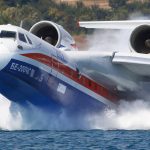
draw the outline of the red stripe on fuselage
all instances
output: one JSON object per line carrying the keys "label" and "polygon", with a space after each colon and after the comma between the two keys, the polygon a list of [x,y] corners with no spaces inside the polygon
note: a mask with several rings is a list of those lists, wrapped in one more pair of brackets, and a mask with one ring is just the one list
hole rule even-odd
{"label": "red stripe on fuselage", "polygon": [[74,70],[68,66],[59,61],[55,58],[42,54],[38,53],[29,53],[27,54],[20,54],[22,55],[37,61],[42,63],[56,70],[60,73],[63,74],[74,81],[83,86],[96,93],[101,96],[106,98],[107,99],[112,101],[113,102],[117,102],[118,98],[117,97],[114,93],[110,91],[106,88],[92,80],[87,77],[86,76],[79,73],[78,70]]}

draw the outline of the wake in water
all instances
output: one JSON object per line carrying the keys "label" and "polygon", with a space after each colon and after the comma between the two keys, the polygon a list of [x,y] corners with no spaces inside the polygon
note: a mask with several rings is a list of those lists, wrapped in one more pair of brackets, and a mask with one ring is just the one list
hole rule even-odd
{"label": "wake in water", "polygon": [[15,117],[10,111],[11,102],[7,99],[1,95],[0,96],[0,129],[5,130],[21,130],[22,128],[23,119],[19,111],[18,110],[16,114],[15,115]]}
{"label": "wake in water", "polygon": [[90,121],[91,125],[90,127],[94,129],[111,130],[117,129],[132,130],[149,130],[150,128],[150,102],[145,101],[141,100],[135,100],[137,101],[129,102],[125,101],[121,101],[120,105],[118,106],[117,110],[107,110],[103,112],[99,115],[91,116],[89,119],[89,123]]}
{"label": "wake in water", "polygon": [[[23,108],[18,105],[11,102],[7,99],[1,95],[0,96],[0,129],[3,130],[10,130],[8,131],[17,130],[72,130],[85,129],[89,129],[85,119],[87,119],[86,118],[78,116],[79,117],[72,117],[64,110],[62,110],[59,114],[47,112],[40,109],[31,104],[29,104],[28,109]],[[13,108],[13,110],[11,105],[16,106]]]}
{"label": "wake in water", "polygon": [[107,109],[99,114],[83,116],[78,118],[72,118],[68,117],[68,114],[64,111],[62,111],[59,115],[53,114],[47,114],[47,113],[40,110],[34,106],[32,104],[31,108],[31,112],[29,112],[30,116],[22,116],[22,110],[18,109],[15,114],[12,113],[10,109],[10,105],[11,105],[10,101],[5,98],[1,96],[0,103],[0,129],[5,130],[81,130],[79,129],[89,130],[93,129],[110,130],[122,129],[129,130],[138,130],[136,129],[143,130],[149,130],[150,128],[150,102],[148,102],[141,100],[137,100],[133,102],[121,101],[121,102],[117,109]]}

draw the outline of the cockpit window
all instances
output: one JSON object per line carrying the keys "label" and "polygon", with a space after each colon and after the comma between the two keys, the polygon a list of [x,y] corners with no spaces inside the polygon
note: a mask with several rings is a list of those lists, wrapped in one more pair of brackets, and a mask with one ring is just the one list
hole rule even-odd
{"label": "cockpit window", "polygon": [[1,30],[0,34],[0,38],[11,38],[15,39],[16,37],[16,32],[12,31]]}
{"label": "cockpit window", "polygon": [[27,43],[26,39],[24,35],[25,34],[19,33],[19,40],[23,42]]}
{"label": "cockpit window", "polygon": [[32,44],[32,42],[30,38],[26,35],[27,39],[30,44]]}

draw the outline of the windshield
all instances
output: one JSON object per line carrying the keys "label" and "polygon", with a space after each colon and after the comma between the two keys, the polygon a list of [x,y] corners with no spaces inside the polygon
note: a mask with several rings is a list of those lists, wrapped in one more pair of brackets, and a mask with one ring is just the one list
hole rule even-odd
{"label": "windshield", "polygon": [[0,33],[0,38],[14,38],[15,40],[16,36],[16,32],[12,31],[10,31],[2,30]]}

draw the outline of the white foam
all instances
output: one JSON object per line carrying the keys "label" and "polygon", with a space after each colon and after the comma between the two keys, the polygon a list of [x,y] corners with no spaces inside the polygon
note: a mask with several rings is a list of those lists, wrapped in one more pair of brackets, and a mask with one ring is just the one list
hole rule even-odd
{"label": "white foam", "polygon": [[133,102],[122,101],[119,105],[117,110],[113,109],[107,109],[103,112],[96,114],[88,115],[90,114],[83,116],[83,115],[76,117],[69,117],[70,114],[67,114],[65,110],[62,110],[62,112],[58,114],[53,113],[49,113],[42,111],[38,108],[32,105],[30,106],[30,110],[27,116],[27,114],[23,116],[21,112],[25,111],[23,110],[15,110],[15,116],[10,110],[10,108],[11,102],[1,95],[0,98],[0,128],[3,130],[68,130],[87,129],[91,129],[112,130],[120,129],[131,130],[149,130],[150,128],[150,102],[141,100],[137,100]]}
{"label": "white foam", "polygon": [[149,130],[150,128],[150,102],[146,102],[142,100],[137,100],[133,102],[122,101],[119,106],[117,110],[107,110],[101,113],[102,114],[98,114],[91,116],[89,116],[89,124],[91,124],[90,128],[93,129],[112,130],[116,129],[133,130]]}
{"label": "white foam", "polygon": [[125,52],[130,51],[129,46],[129,40],[131,32],[131,30],[95,30],[93,34],[91,35],[87,35],[86,39],[88,42],[86,43],[88,43],[86,48],[85,49],[89,51],[123,51],[121,52],[125,51],[127,51]]}
{"label": "white foam", "polygon": [[0,93],[0,129],[5,130],[18,130],[22,129],[22,118],[20,113],[19,112],[14,115],[11,113],[10,108],[11,102],[3,96]]}

